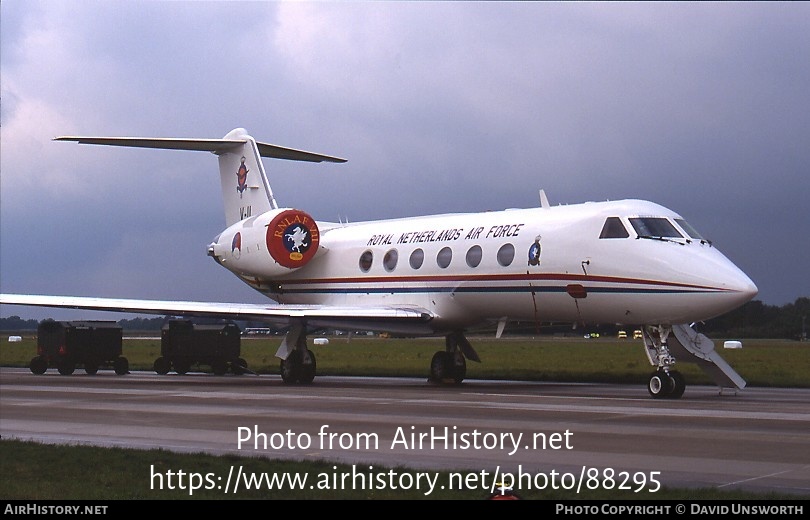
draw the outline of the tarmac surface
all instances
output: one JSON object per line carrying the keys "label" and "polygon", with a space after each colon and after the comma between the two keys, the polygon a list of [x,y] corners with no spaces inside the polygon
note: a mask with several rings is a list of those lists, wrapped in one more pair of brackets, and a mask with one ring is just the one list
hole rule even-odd
{"label": "tarmac surface", "polygon": [[80,372],[64,377],[52,370],[36,376],[27,369],[1,368],[0,373],[0,433],[2,437],[50,443],[112,446],[303,460],[323,460],[357,464],[360,469],[406,467],[415,469],[522,474],[538,486],[549,482],[625,486],[648,494],[658,483],[665,486],[730,489],[810,495],[810,389],[749,388],[736,392],[705,386],[688,386],[681,400],[652,400],[644,386],[472,380],[453,386],[434,385],[423,379],[401,378],[318,377],[311,386],[284,385],[279,376],[188,374],[184,376],[136,372],[119,377],[107,369],[92,376]]}

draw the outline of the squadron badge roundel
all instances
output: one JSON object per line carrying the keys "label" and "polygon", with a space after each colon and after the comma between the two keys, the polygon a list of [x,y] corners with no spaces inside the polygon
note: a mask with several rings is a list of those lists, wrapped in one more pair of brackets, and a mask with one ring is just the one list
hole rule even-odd
{"label": "squadron badge roundel", "polygon": [[530,247],[528,253],[528,265],[533,266],[537,266],[540,262],[541,248],[540,241],[542,237],[538,236]]}
{"label": "squadron badge roundel", "polygon": [[319,241],[319,231],[315,220],[305,212],[298,210],[292,209],[283,211],[274,217],[268,226],[266,237],[267,248],[274,260],[284,267],[297,268],[306,264],[317,252]]}

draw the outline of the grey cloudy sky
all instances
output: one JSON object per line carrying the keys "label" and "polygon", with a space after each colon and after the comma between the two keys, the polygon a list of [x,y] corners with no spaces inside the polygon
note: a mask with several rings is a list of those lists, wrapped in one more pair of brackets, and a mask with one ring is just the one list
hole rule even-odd
{"label": "grey cloudy sky", "polygon": [[[353,221],[449,211],[474,211],[538,205],[537,189],[544,187],[552,204],[627,198],[651,199],[680,213],[757,282],[760,300],[778,306],[810,294],[810,3],[663,3],[223,2],[2,0],[1,12],[0,290],[7,292],[166,299],[262,302],[262,298],[206,256],[206,246],[224,226],[216,159],[205,153],[96,147],[51,141],[57,135],[101,135],[220,138],[235,127],[245,127],[257,140],[349,158],[343,165],[264,161],[279,204],[303,209],[320,219]],[[69,310],[2,308],[1,315],[74,317]]]}

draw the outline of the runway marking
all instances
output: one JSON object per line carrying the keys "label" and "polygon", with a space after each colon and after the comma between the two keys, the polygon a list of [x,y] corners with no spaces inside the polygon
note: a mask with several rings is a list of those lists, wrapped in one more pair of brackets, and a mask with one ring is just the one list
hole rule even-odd
{"label": "runway marking", "polygon": [[[792,470],[787,470],[773,473],[736,481],[731,482],[717,486],[719,488],[720,488],[751,482],[768,478],[796,472],[796,469],[790,469]],[[798,469],[800,471],[810,469],[810,465],[806,465]]]}
{"label": "runway marking", "polygon": [[[608,406],[537,403],[493,403],[476,400],[436,399],[403,399],[372,397],[327,396],[317,395],[318,401],[372,403],[382,405],[393,403],[402,404],[498,409],[521,410],[543,412],[567,412],[596,413],[608,415],[690,417],[810,422],[810,413],[785,413],[750,411],[734,411],[715,409],[638,408],[627,406]],[[52,392],[61,394],[58,400],[64,401],[66,392],[93,394],[107,394],[114,393],[120,397],[131,396],[154,396],[201,399],[216,399],[227,398],[243,401],[250,400],[254,401],[311,400],[313,395],[262,394],[212,391],[185,391],[179,392],[155,390],[129,389],[124,392],[113,389],[84,388],[61,386],[43,387],[20,385],[13,388],[26,392]],[[541,399],[558,400],[588,400],[647,401],[635,398],[613,398],[582,396],[566,396],[531,394],[466,393],[465,395],[490,396],[512,399],[516,398],[537,400]]]}

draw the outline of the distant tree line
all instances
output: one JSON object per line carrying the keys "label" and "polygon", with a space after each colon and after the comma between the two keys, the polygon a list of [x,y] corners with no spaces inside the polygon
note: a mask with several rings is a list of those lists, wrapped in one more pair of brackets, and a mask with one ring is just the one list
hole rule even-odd
{"label": "distant tree line", "polygon": [[739,308],[724,315],[706,321],[699,326],[699,330],[709,336],[722,337],[792,339],[801,339],[803,332],[806,338],[807,329],[810,325],[810,297],[800,297],[795,302],[780,306],[767,305],[758,300],[751,301]]}
{"label": "distant tree line", "polygon": [[[172,316],[161,316],[163,317],[146,318],[138,317],[131,319],[121,319],[116,322],[126,331],[158,331],[171,319],[176,319]],[[33,331],[37,329],[40,322],[34,319],[25,320],[18,316],[12,316],[5,318],[0,318],[0,330],[7,331],[25,331],[29,330]],[[238,321],[235,323],[243,330],[249,327],[259,327],[268,328],[267,324],[262,322]],[[218,324],[228,321],[215,318],[193,318],[192,321],[197,324]],[[82,321],[80,320],[64,320],[67,321]],[[270,326],[271,330],[276,329]],[[88,317],[88,321],[93,319]]]}
{"label": "distant tree line", "polygon": [[[711,337],[724,338],[753,338],[800,339],[810,325],[807,321],[810,316],[810,297],[800,297],[794,302],[780,306],[768,305],[758,300],[751,301],[737,309],[719,317],[698,324],[697,329]],[[127,331],[158,331],[172,317],[165,317],[122,319],[117,322]],[[24,320],[18,316],[11,316],[7,318],[0,318],[0,330],[13,331],[36,330],[39,322],[33,319]],[[541,327],[540,332],[548,334],[557,331],[571,330],[569,325],[564,325]],[[249,327],[269,327],[261,322],[237,321],[237,325],[243,330]],[[508,332],[515,333],[519,329],[524,333],[533,333],[532,326],[526,327],[507,327]],[[194,322],[200,324],[214,324],[224,322],[217,319],[195,319]],[[603,326],[598,328],[605,333],[614,333],[613,328]]]}
{"label": "distant tree line", "polygon": [[18,331],[35,330],[37,327],[39,322],[33,319],[25,320],[22,319],[18,316],[11,316],[7,318],[0,318],[0,330],[9,331]]}
{"label": "distant tree line", "polygon": [[[758,300],[751,301],[737,309],[721,316],[695,324],[695,328],[711,338],[748,338],[789,339],[800,340],[810,327],[810,297],[800,297],[795,302],[779,306],[767,305]],[[544,323],[539,327],[534,323],[521,322],[509,324],[503,334],[515,336],[532,335],[578,336],[598,334],[602,337],[615,337],[620,329],[630,334],[642,324],[628,324],[622,325],[608,324],[580,326],[573,328],[571,323]],[[494,334],[495,328],[491,325],[485,325],[473,331],[485,335]]]}

